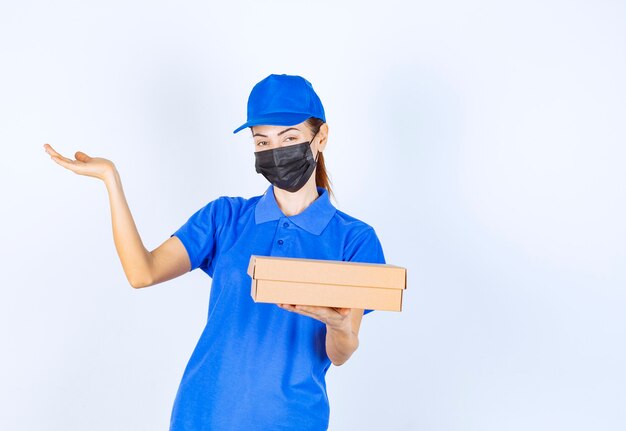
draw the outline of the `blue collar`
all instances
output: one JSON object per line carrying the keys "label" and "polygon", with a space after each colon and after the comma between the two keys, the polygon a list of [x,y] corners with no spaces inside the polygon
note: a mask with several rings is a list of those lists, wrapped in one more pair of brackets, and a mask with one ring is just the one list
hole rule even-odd
{"label": "blue collar", "polygon": [[298,214],[290,217],[286,216],[279,207],[275,199],[273,185],[270,185],[264,194],[259,200],[256,205],[255,212],[255,220],[256,224],[276,220],[282,217],[286,217],[301,228],[315,235],[320,235],[335,214],[336,209],[329,200],[328,191],[318,186],[317,189],[319,195],[305,210]]}

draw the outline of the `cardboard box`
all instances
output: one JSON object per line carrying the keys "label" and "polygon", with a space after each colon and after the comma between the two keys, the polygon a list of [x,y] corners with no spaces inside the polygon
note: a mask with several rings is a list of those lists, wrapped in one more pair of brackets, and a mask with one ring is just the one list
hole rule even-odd
{"label": "cardboard box", "polygon": [[378,264],[325,260],[262,256],[252,255],[249,262],[248,273],[252,279],[251,296],[255,302],[312,305],[332,307],[353,308],[394,311],[402,311],[402,299],[407,277],[405,268],[387,264]]}

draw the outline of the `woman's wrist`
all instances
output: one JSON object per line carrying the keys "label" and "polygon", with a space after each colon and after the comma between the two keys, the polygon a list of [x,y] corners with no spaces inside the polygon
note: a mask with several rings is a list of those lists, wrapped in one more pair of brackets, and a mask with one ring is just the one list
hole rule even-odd
{"label": "woman's wrist", "polygon": [[352,331],[351,324],[347,325],[342,325],[338,327],[332,327],[327,324],[326,345],[327,354],[332,363],[336,365],[340,365],[346,362],[357,348],[358,348],[359,342],[357,335]]}
{"label": "woman's wrist", "polygon": [[108,189],[109,189],[113,186],[120,183],[121,181],[119,174],[119,173],[114,165],[107,169],[103,175],[102,179]]}
{"label": "woman's wrist", "polygon": [[337,323],[333,324],[331,324],[327,323],[327,330],[349,335],[352,333],[352,325],[349,316],[344,319],[344,321],[338,324]]}

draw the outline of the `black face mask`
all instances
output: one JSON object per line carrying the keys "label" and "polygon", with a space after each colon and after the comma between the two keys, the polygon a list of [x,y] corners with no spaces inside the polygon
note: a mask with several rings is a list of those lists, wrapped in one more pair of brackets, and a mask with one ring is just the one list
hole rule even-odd
{"label": "black face mask", "polygon": [[257,173],[261,173],[268,181],[277,187],[291,192],[295,192],[302,188],[309,179],[317,164],[318,153],[314,160],[310,146],[311,141],[263,151],[255,152],[255,156],[256,160],[255,165]]}

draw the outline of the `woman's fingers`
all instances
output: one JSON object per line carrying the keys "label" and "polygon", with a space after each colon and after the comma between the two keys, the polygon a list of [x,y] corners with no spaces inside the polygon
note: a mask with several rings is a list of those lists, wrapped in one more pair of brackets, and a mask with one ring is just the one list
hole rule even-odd
{"label": "woman's fingers", "polygon": [[342,316],[347,316],[351,313],[351,309],[349,308],[333,308],[334,310]]}
{"label": "woman's fingers", "polygon": [[70,160],[68,162],[66,158],[60,158],[56,156],[51,157],[55,162],[64,167],[75,172],[77,172],[77,168],[74,162]]}
{"label": "woman's fingers", "polygon": [[45,152],[50,155],[53,160],[58,164],[72,171],[77,174],[94,177],[103,180],[111,173],[115,171],[115,166],[110,160],[99,157],[91,157],[81,151],[76,151],[75,156],[76,160],[72,160],[61,155],[48,144],[44,144]]}
{"label": "woman's fingers", "polygon": [[76,155],[80,155],[80,159],[74,160],[68,158],[63,156],[53,149],[49,144],[45,144],[44,147],[46,151],[56,163],[78,174],[85,174],[84,169],[84,160],[91,159],[87,155],[81,152],[77,152]]}
{"label": "woman's fingers", "polygon": [[51,145],[46,143],[44,146],[43,146],[46,152],[47,153],[52,156],[62,157],[61,156],[58,152],[56,152]]}
{"label": "woman's fingers", "polygon": [[[55,157],[59,159],[59,160],[69,164],[74,163],[74,161],[70,159],[63,156],[53,149],[49,144],[45,144],[44,147],[46,152],[54,159]],[[56,158],[55,161],[57,161]]]}
{"label": "woman's fingers", "polygon": [[276,304],[276,305],[288,311],[314,318],[326,324],[338,325],[345,320],[344,319],[348,318],[351,312],[351,308],[337,307],[313,306],[304,305],[284,304]]}

